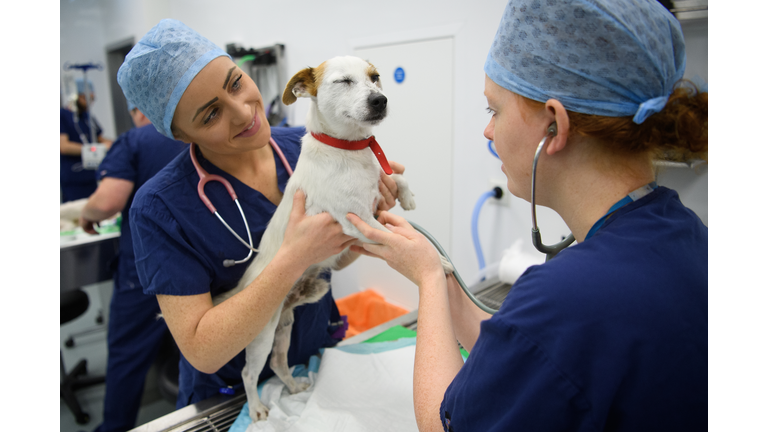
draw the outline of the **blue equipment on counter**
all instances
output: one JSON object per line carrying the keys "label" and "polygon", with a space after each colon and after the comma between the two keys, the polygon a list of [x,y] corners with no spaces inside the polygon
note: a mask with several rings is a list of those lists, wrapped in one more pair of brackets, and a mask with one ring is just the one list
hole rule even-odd
{"label": "blue equipment on counter", "polygon": [[483,205],[489,198],[493,197],[499,200],[504,192],[497,186],[492,190],[485,192],[478,200],[473,211],[472,220],[472,236],[475,249],[478,260],[479,270],[483,270],[486,266],[484,257],[480,243],[478,229],[478,223],[480,211]]}

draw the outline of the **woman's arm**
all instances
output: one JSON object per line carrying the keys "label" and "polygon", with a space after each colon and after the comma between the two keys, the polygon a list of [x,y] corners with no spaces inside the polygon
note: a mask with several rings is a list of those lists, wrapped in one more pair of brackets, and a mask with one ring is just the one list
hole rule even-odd
{"label": "woman's arm", "polygon": [[[82,152],[82,144],[80,143],[70,141],[67,134],[61,133],[60,136],[60,153],[64,155],[77,156],[81,156]],[[113,141],[105,138],[100,135],[97,139],[98,142],[106,145],[108,150],[111,146]]]}
{"label": "woman's arm", "polygon": [[108,219],[124,209],[133,191],[134,186],[134,182],[120,178],[106,177],[101,182],[95,192],[89,198],[80,215],[80,225],[85,232],[92,234],[97,233],[93,227],[94,223]]}
{"label": "woman's arm", "polygon": [[449,301],[453,328],[458,340],[467,351],[471,352],[479,336],[481,322],[488,319],[492,316],[481,309],[466,295],[455,278],[451,275],[447,279]]}
{"label": "woman's arm", "polygon": [[440,271],[424,278],[419,286],[419,298],[418,329],[414,369],[414,407],[419,431],[443,431],[440,416],[440,406],[446,390],[463,365],[452,323],[445,276],[440,267]]}
{"label": "woman's arm", "polygon": [[305,215],[305,196],[300,190],[294,197],[294,204],[282,245],[274,258],[252,283],[240,292],[215,307],[209,293],[187,296],[157,295],[158,301],[164,317],[173,336],[183,354],[195,368],[205,373],[214,373],[244,349],[262,330],[272,317],[295,282],[310,265],[320,262],[326,258],[340,252],[356,240],[342,233],[341,225],[337,223],[326,213],[310,216]]}
{"label": "woman's arm", "polygon": [[106,144],[104,145],[108,148],[107,149],[111,148],[113,141],[106,138],[101,135],[100,134],[97,138],[97,140],[99,143]]}
{"label": "woman's arm", "polygon": [[80,156],[82,151],[82,144],[73,142],[70,141],[67,134],[61,133],[60,136],[60,154],[74,156]]}
{"label": "woman's arm", "polygon": [[446,277],[436,250],[425,237],[414,230],[404,219],[383,211],[377,219],[393,232],[388,233],[371,228],[355,215],[348,215],[348,219],[368,238],[379,243],[356,245],[351,248],[363,254],[384,259],[393,268],[408,278],[419,287],[419,302],[418,325],[414,373],[414,406],[417,423],[420,431],[442,431],[439,409],[447,388],[463,365],[452,323]]}
{"label": "woman's arm", "polygon": [[158,295],[157,299],[164,317],[175,340],[183,354],[195,368],[205,373],[214,373],[242,351],[265,327],[294,283],[301,275],[305,269],[279,251],[278,255],[248,287],[221,304],[214,306],[210,293],[188,296]]}

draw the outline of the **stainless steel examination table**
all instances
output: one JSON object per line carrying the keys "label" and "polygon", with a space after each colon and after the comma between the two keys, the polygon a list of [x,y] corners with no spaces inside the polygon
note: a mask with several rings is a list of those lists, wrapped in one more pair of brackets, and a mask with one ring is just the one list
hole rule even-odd
{"label": "stainless steel examination table", "polygon": [[[243,389],[234,395],[219,395],[178,410],[134,429],[130,432],[226,432],[238,417],[247,399]],[[478,299],[490,307],[498,309],[512,286],[497,279],[490,279],[476,285],[472,289]],[[390,328],[398,325],[413,330],[417,330],[417,309],[343,341],[337,345],[340,346],[361,343],[381,333]]]}
{"label": "stainless steel examination table", "polygon": [[61,236],[60,245],[60,292],[78,289],[84,286],[112,279],[111,263],[115,258],[119,249],[119,243],[120,231],[95,235],[83,233]]}

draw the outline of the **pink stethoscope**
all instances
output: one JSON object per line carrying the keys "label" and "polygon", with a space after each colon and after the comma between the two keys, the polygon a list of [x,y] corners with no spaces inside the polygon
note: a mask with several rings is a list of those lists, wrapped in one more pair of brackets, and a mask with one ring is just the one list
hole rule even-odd
{"label": "pink stethoscope", "polygon": [[[249,249],[248,255],[243,259],[238,261],[230,259],[224,260],[223,265],[228,267],[248,261],[254,252],[259,252],[254,248],[250,229],[247,220],[241,207],[237,196],[230,182],[224,178],[218,175],[211,175],[200,166],[195,153],[195,143],[190,143],[190,156],[194,166],[200,178],[197,189],[200,199],[206,206],[239,241]],[[215,181],[223,184],[229,193],[239,210],[246,228],[248,238],[248,242],[242,239],[226,222],[219,214],[204,192],[204,185],[210,181]],[[283,153],[272,137],[270,137],[270,143],[273,149],[278,155],[290,176],[294,173]]]}

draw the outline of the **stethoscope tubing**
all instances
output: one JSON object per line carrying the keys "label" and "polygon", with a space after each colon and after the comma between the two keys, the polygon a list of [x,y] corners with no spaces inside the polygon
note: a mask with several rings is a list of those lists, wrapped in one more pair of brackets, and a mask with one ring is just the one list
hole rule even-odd
{"label": "stethoscope tubing", "polygon": [[[253,242],[249,224],[235,192],[230,182],[221,176],[209,174],[200,164],[197,159],[195,151],[195,143],[190,143],[190,157],[200,179],[197,186],[198,195],[203,203],[240,242],[249,249],[248,255],[244,258],[240,260],[226,259],[223,263],[224,267],[228,267],[246,262],[251,258],[254,252],[258,253],[259,251],[253,247]],[[247,232],[248,242],[236,233],[218,212],[207,196],[204,191],[204,187],[209,181],[219,182],[226,188],[230,196],[235,203],[240,213]],[[292,176],[293,172],[286,158],[281,150],[272,137],[270,137],[270,143],[285,167],[289,175]]]}
{"label": "stethoscope tubing", "polygon": [[[537,222],[535,206],[536,174],[539,158],[546,145],[548,139],[555,136],[557,132],[556,124],[553,123],[547,130],[547,135],[542,139],[537,147],[534,157],[532,171],[532,188],[531,197],[532,229],[533,245],[541,252],[547,254],[547,261],[553,257],[563,249],[571,244],[575,240],[572,233],[565,239],[556,245],[550,246],[544,245],[541,241],[540,231]],[[482,310],[492,315],[499,311],[485,305],[473,295],[464,282],[454,265],[454,270],[453,274],[459,285],[472,302]],[[408,221],[413,227],[428,239],[443,257],[444,257],[453,265],[451,259],[435,238],[426,230],[414,222]]]}
{"label": "stethoscope tubing", "polygon": [[541,239],[541,234],[537,223],[535,197],[536,199],[536,175],[539,158],[545,147],[549,138],[557,135],[557,128],[554,122],[547,130],[547,135],[542,139],[537,147],[534,157],[532,169],[531,190],[532,237],[532,242],[535,248],[540,252],[546,254],[546,261],[552,259],[555,255],[568,246],[573,243],[575,239],[572,233],[562,241],[554,245],[544,245]]}
{"label": "stethoscope tubing", "polygon": [[473,295],[468,288],[445,250],[444,250],[440,244],[430,233],[420,226],[412,221],[407,221],[411,226],[423,235],[429,240],[442,256],[448,260],[454,268],[453,275],[462,289],[472,302],[483,311],[492,315],[499,311],[489,307],[484,304]]}

